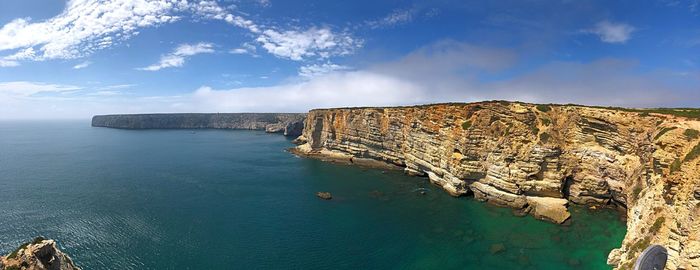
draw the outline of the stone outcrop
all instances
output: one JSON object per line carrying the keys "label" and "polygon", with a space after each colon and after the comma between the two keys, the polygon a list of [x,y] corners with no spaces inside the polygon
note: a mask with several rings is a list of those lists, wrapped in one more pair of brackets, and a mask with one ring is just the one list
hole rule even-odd
{"label": "stone outcrop", "polygon": [[401,167],[409,174],[427,176],[429,180],[454,196],[473,195],[476,199],[529,212],[535,217],[559,223],[568,219],[567,203],[615,207],[626,211],[627,233],[621,247],[610,252],[609,263],[619,269],[630,269],[638,255],[651,243],[666,246],[670,254],[667,269],[700,269],[700,139],[697,133],[700,128],[700,121],[673,115],[637,110],[611,109],[569,105],[542,105],[496,101],[467,104],[440,104],[421,106],[378,108],[348,108],[311,110],[307,116],[303,133],[296,141],[301,145],[292,150],[297,154],[334,160],[370,159]]}
{"label": "stone outcrop", "polygon": [[264,130],[271,133],[282,133],[287,136],[298,136],[302,133],[305,114],[297,113],[175,113],[171,114],[130,114],[108,115],[97,115],[92,118],[92,126],[97,127],[104,127],[128,129],[231,129]]}
{"label": "stone outcrop", "polygon": [[21,246],[16,250],[6,256],[0,258],[0,269],[5,270],[79,270],[80,268],[76,267],[69,256],[58,249],[54,240],[47,240],[39,237],[32,241]]}

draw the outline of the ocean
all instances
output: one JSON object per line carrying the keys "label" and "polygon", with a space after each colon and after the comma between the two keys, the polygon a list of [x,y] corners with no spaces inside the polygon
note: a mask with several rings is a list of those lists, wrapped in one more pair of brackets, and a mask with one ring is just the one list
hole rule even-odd
{"label": "ocean", "polygon": [[[607,253],[620,245],[625,233],[625,225],[614,211],[571,206],[572,218],[570,226],[557,225],[527,217],[516,217],[510,209],[491,206],[468,197],[454,198],[429,183],[426,178],[405,176],[401,171],[386,171],[335,164],[297,157],[284,150],[293,146],[289,137],[257,131],[209,130],[124,130],[90,127],[90,121],[0,121],[0,253],[6,254],[38,235],[57,240],[60,246],[82,269],[611,269],[606,264]],[[330,191],[334,199],[326,201],[314,196],[317,191]],[[418,190],[428,190],[423,196]]]}

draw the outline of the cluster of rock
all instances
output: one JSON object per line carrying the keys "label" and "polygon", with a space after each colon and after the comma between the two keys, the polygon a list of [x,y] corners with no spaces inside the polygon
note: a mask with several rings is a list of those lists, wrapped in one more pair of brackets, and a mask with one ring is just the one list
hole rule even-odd
{"label": "cluster of rock", "polygon": [[0,256],[0,270],[80,270],[80,268],[76,267],[69,256],[62,252],[57,248],[54,240],[47,240],[40,237],[32,241],[21,246],[16,250],[6,256]]}
{"label": "cluster of rock", "polygon": [[650,244],[661,244],[669,249],[668,269],[700,269],[700,157],[699,121],[670,115],[570,105],[540,105],[512,102],[483,102],[467,104],[441,104],[421,106],[381,108],[347,108],[311,110],[307,116],[303,133],[297,140],[301,145],[294,149],[294,153],[334,160],[374,160],[402,167],[409,174],[426,176],[453,196],[472,195],[477,199],[526,211],[538,218],[560,223],[571,217],[566,207],[570,203],[597,206],[612,206],[626,210],[628,231],[621,247],[611,252],[608,263],[620,269],[630,269],[639,254]]}
{"label": "cluster of rock", "polygon": [[264,130],[271,133],[282,133],[286,136],[299,136],[302,132],[304,125],[305,114],[301,113],[173,113],[171,114],[128,114],[106,115],[97,115],[92,118],[92,126],[97,127],[104,127],[128,129],[231,129]]}

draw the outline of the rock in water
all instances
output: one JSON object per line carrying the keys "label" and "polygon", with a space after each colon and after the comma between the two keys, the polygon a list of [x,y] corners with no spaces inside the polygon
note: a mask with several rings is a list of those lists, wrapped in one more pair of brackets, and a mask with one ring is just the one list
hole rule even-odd
{"label": "rock in water", "polygon": [[329,200],[332,199],[332,194],[329,192],[317,192],[316,195],[318,197],[325,200]]}
{"label": "rock in water", "polygon": [[69,256],[58,249],[54,240],[48,240],[41,237],[38,237],[31,242],[25,243],[16,250],[4,257],[0,257],[0,269],[4,270],[15,269],[40,270],[80,270],[80,268],[76,267]]}
{"label": "rock in water", "polygon": [[547,197],[533,197],[535,196],[527,198],[528,203],[531,207],[531,214],[537,218],[550,221],[561,224],[569,218],[570,214],[567,209],[568,202],[566,199],[562,199]]}
{"label": "rock in water", "polygon": [[496,244],[491,245],[490,249],[489,249],[491,254],[498,254],[496,253],[504,252],[506,249],[504,244],[500,243]]}

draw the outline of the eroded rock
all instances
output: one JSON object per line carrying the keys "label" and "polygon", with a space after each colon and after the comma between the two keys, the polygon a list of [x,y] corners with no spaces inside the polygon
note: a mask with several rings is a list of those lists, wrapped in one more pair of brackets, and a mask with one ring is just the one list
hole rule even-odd
{"label": "eroded rock", "polygon": [[70,257],[58,249],[54,240],[49,240],[39,237],[32,241],[21,246],[16,250],[6,256],[0,258],[0,269],[6,270],[11,269],[42,270],[79,270],[80,268],[76,267]]}
{"label": "eroded rock", "polygon": [[627,236],[609,262],[618,268],[629,268],[641,251],[652,242],[667,246],[669,254],[668,269],[700,267],[700,195],[696,191],[700,183],[700,158],[689,153],[700,151],[700,138],[690,139],[682,133],[689,129],[700,130],[700,121],[671,115],[571,105],[542,105],[508,102],[482,102],[467,104],[443,104],[404,107],[323,109],[309,111],[302,136],[304,143],[292,151],[302,155],[329,160],[344,160],[350,163],[354,158],[371,159],[401,167],[410,175],[428,176],[430,181],[454,196],[473,194],[476,199],[521,210],[530,207],[529,212],[537,217],[555,222],[561,222],[569,218],[566,202],[591,206],[618,206],[627,212]]}

